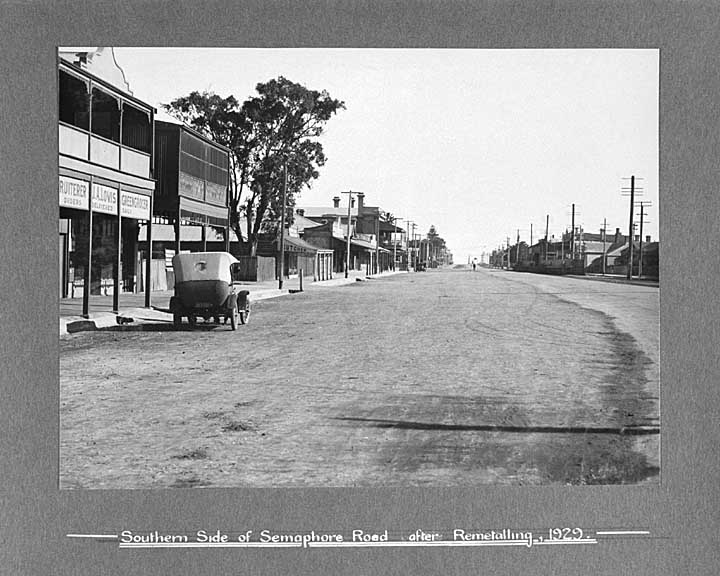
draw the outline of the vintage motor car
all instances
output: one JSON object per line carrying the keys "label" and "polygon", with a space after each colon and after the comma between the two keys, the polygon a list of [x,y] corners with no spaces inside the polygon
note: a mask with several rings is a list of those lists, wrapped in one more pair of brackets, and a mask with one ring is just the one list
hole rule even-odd
{"label": "vintage motor car", "polygon": [[248,321],[250,310],[249,291],[238,289],[239,279],[239,263],[235,257],[225,252],[199,252],[195,253],[181,253],[174,256],[172,262],[175,278],[174,295],[170,301],[170,310],[173,315],[174,326],[179,327],[182,323],[182,318],[186,316],[191,327],[195,325],[198,317],[202,317],[207,323],[211,318],[218,324],[222,318],[225,324],[229,318],[232,331],[237,329],[238,322],[245,325]]}

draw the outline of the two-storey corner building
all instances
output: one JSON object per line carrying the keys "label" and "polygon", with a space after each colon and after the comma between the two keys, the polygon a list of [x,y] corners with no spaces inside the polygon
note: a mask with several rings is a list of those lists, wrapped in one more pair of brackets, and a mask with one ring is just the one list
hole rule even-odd
{"label": "two-storey corner building", "polygon": [[[144,273],[137,251],[137,234],[139,222],[150,222],[155,184],[153,177],[154,127],[154,108],[108,81],[92,73],[83,65],[86,60],[74,60],[61,53],[58,64],[59,126],[59,241],[60,298],[83,297],[83,315],[89,315],[89,294],[112,294],[116,311],[120,292],[137,292],[139,276]],[[146,306],[151,295],[146,290]]]}

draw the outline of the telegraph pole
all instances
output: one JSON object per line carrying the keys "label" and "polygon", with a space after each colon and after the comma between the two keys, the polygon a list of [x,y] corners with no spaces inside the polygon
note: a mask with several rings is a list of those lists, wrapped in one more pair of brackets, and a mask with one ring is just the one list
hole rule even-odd
{"label": "telegraph pole", "polygon": [[645,206],[651,205],[651,202],[643,202],[639,202],[640,208],[640,230],[639,253],[639,259],[638,278],[642,277],[642,267],[643,245],[643,229],[644,217],[646,214],[644,210]]}
{"label": "telegraph pole", "polygon": [[407,247],[406,245],[407,251],[407,269],[409,273],[412,261],[412,232],[411,232],[414,222],[409,220],[405,220],[407,227],[406,235],[407,243],[406,241]]}
{"label": "telegraph pole", "polygon": [[640,189],[636,190],[635,185],[635,176],[633,175],[630,179],[631,184],[629,189],[625,188],[622,189],[624,196],[629,192],[630,198],[629,230],[629,258],[627,276],[628,280],[632,278],[633,257],[634,224],[633,219],[634,201],[635,193],[641,194],[642,190]]}
{"label": "telegraph pole", "polygon": [[640,227],[639,250],[639,260],[638,275],[638,279],[641,279],[642,275],[642,259],[643,237],[643,219],[644,215],[643,204],[644,203],[640,202],[640,208],[641,206],[640,215]]}
{"label": "telegraph pole", "polygon": [[416,224],[414,221],[412,224],[412,240],[413,246],[412,250],[413,258],[413,267],[414,271],[417,271],[417,248],[415,247],[416,241],[416,236],[415,232]]}
{"label": "telegraph pole", "polygon": [[381,273],[379,258],[380,250],[380,218],[378,214],[375,227],[376,235],[376,255],[375,257],[376,273],[379,274]]}
{"label": "telegraph pole", "polygon": [[607,225],[606,218],[604,218],[602,232],[603,247],[602,264],[602,274],[605,275],[606,273],[606,239]]}
{"label": "telegraph pole", "polygon": [[393,271],[395,271],[397,264],[397,228],[396,223],[398,219],[397,217],[393,217]]}
{"label": "telegraph pole", "polygon": [[285,216],[286,206],[287,184],[287,158],[284,164],[284,183],[282,195],[282,206],[280,230],[280,258],[279,281],[279,288],[281,291],[283,287],[284,267],[285,237]]}
{"label": "telegraph pole", "polygon": [[350,261],[351,235],[351,210],[353,195],[356,195],[360,192],[354,191],[345,191],[341,194],[348,194],[348,211],[347,234],[346,255],[345,278],[348,278],[349,273]]}
{"label": "telegraph pole", "polygon": [[633,255],[633,234],[634,230],[633,219],[634,199],[635,187],[635,177],[631,175],[631,186],[630,207],[629,230],[629,262],[627,274],[627,279],[632,279]]}
{"label": "telegraph pole", "polygon": [[[409,245],[407,237],[407,230],[404,230],[405,235],[406,253],[406,258],[408,258],[408,263],[409,261],[409,253],[408,251]],[[408,229],[409,229],[409,220],[405,218],[400,218],[399,220],[403,222],[404,222]],[[407,267],[409,272],[409,264]],[[402,243],[401,241],[401,245],[402,247]]]}
{"label": "telegraph pole", "polygon": [[408,271],[412,268],[414,269],[414,258],[415,254],[414,241],[414,234],[415,222],[411,220],[408,224]]}
{"label": "telegraph pole", "polygon": [[408,224],[409,230],[409,240],[408,249],[409,253],[408,260],[408,268],[412,267],[414,272],[415,261],[414,230],[416,225],[414,221],[410,221]]}
{"label": "telegraph pole", "polygon": [[571,258],[574,262],[575,258],[575,232],[576,234],[575,225],[575,205],[573,202],[572,207],[572,222],[571,245]]}
{"label": "telegraph pole", "polygon": [[549,224],[549,213],[546,217],[546,223],[545,244],[545,260],[547,263],[548,248],[548,244]]}

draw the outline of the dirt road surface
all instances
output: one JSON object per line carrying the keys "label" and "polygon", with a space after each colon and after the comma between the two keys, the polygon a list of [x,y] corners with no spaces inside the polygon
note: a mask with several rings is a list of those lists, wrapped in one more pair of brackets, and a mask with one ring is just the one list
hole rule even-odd
{"label": "dirt road surface", "polygon": [[167,323],[139,329],[80,333],[60,341],[60,488],[113,488],[331,486],[454,486],[484,484],[590,484],[659,482],[658,288],[498,271],[461,269],[408,274],[308,292],[256,303],[249,324],[233,332],[227,326],[203,325],[176,331]]}

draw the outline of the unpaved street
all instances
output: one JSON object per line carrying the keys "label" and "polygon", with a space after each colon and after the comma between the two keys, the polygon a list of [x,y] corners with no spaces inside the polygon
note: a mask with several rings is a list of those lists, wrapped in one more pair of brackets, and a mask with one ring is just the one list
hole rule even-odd
{"label": "unpaved street", "polygon": [[79,333],[60,341],[60,482],[62,488],[124,488],[272,486],[444,486],[482,484],[623,483],[659,481],[658,288],[497,271],[461,269],[407,274],[340,287],[324,288],[255,304],[250,323],[233,332],[228,327],[209,325],[174,332],[168,323],[146,330]]}

